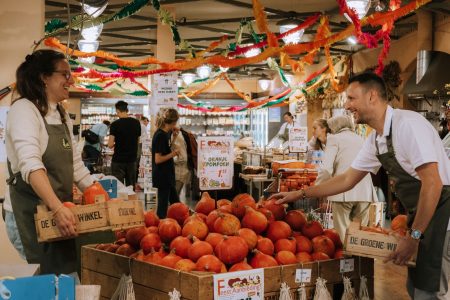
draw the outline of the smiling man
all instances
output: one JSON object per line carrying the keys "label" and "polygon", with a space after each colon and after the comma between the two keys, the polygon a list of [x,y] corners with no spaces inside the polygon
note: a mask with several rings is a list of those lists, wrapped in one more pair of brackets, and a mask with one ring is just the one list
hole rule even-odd
{"label": "smiling man", "polygon": [[408,277],[408,292],[413,299],[449,299],[448,285],[450,274],[450,161],[447,157],[437,132],[425,118],[416,112],[392,108],[388,103],[385,82],[374,73],[364,73],[350,79],[347,94],[345,108],[353,114],[355,121],[359,124],[366,124],[374,129],[351,166],[345,173],[332,178],[322,184],[297,191],[273,195],[281,203],[291,202],[311,197],[324,197],[341,193],[350,190],[370,172],[376,174],[381,165],[387,170],[391,179],[395,184],[395,191],[408,213],[408,224],[410,231],[400,242],[397,250],[390,258],[396,264],[404,265],[418,248],[418,256],[415,268],[409,268]]}

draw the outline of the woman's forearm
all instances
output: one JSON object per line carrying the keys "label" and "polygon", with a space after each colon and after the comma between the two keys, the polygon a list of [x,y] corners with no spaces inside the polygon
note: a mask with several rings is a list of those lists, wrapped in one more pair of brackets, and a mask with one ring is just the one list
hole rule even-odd
{"label": "woman's forearm", "polygon": [[[56,195],[52,188],[48,177],[44,169],[40,169],[30,173],[29,177],[29,181],[33,189],[39,197],[46,205],[49,209],[53,211],[57,209],[61,206],[61,201]],[[69,199],[61,199],[64,200],[71,200]]]}

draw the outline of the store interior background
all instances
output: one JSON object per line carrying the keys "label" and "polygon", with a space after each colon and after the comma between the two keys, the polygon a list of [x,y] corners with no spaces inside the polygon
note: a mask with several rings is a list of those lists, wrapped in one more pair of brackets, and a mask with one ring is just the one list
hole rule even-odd
{"label": "store interior background", "polygon": [[[45,18],[45,1],[27,0],[20,1],[2,1],[0,12],[0,53],[2,70],[0,74],[0,87],[4,87],[15,81],[15,70],[32,48],[32,42],[38,40],[42,37]],[[391,49],[386,61],[397,60],[401,66],[403,83],[407,82],[408,78],[415,72],[417,50],[432,50],[450,53],[450,17],[444,14],[434,13],[432,18],[432,11],[420,10],[417,14],[418,30],[412,32],[397,40],[392,40]],[[377,64],[377,58],[380,48],[371,50],[365,49],[353,54],[353,71],[358,72]],[[0,217],[0,234],[1,248],[0,263],[17,263],[22,261],[9,243],[5,231],[3,220]],[[165,55],[168,61],[174,58],[174,47],[169,45],[172,43],[169,30],[164,33],[163,28],[157,34],[159,50],[156,55],[164,60]],[[425,101],[417,103],[417,107],[413,107],[407,96],[402,94],[403,85],[399,89],[400,101],[394,101],[393,106],[399,108],[414,109],[431,109]],[[69,112],[76,114],[75,125],[80,123],[81,98],[87,98],[79,93],[74,93],[75,97],[68,100],[69,106]],[[261,93],[255,78],[235,82],[238,89],[246,93]],[[320,103],[308,106],[307,126],[311,125],[313,120],[322,116],[322,109]],[[210,95],[229,95],[234,92],[225,82],[221,82],[212,89],[206,92]],[[4,197],[5,171],[5,166],[3,162],[0,166],[0,197]],[[305,71],[307,75],[323,67],[327,62],[323,60],[318,64],[313,65]],[[10,105],[10,96],[1,101],[0,105]],[[144,78],[142,82],[147,85],[148,79]],[[275,87],[282,83],[275,81]],[[278,129],[280,124],[274,125]],[[301,77],[295,79],[301,81]]]}

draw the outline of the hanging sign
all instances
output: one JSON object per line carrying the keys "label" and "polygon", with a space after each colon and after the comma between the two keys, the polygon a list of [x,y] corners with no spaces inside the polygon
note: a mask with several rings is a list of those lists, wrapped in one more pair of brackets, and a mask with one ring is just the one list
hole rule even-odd
{"label": "hanging sign", "polygon": [[307,152],[307,146],[308,142],[307,137],[307,127],[294,127],[289,130],[289,151],[292,152]]}
{"label": "hanging sign", "polygon": [[7,159],[6,152],[5,144],[6,132],[6,125],[7,115],[10,107],[8,106],[0,106],[0,162],[6,162],[6,157]]}
{"label": "hanging sign", "polygon": [[156,115],[158,111],[162,108],[172,108],[177,109],[178,99],[178,88],[177,84],[178,72],[169,72],[167,73],[156,74],[152,76],[151,91],[152,89],[152,97],[148,100],[150,100],[150,106],[152,114]]}
{"label": "hanging sign", "polygon": [[225,273],[218,274],[213,276],[214,282],[214,300],[232,300],[236,299],[251,300],[264,300],[264,269],[255,269],[253,270]]}
{"label": "hanging sign", "polygon": [[233,181],[233,164],[234,160],[233,139],[232,137],[198,137],[198,176],[201,190],[208,190],[231,189]]}

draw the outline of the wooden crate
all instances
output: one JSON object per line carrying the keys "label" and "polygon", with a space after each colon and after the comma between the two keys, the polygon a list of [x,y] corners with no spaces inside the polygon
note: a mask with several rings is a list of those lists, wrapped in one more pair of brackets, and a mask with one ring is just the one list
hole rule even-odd
{"label": "wooden crate", "polygon": [[[344,244],[344,250],[347,255],[356,255],[366,257],[382,259],[389,257],[397,248],[399,240],[395,235],[389,235],[381,233],[366,231],[361,230],[361,224],[358,222],[352,222],[346,232]],[[414,264],[417,252],[408,264],[413,266]]]}
{"label": "wooden crate", "polygon": [[374,227],[379,226],[383,227],[384,225],[384,219],[383,215],[384,207],[384,202],[376,202],[369,205],[369,226]]}
{"label": "wooden crate", "polygon": [[[175,288],[181,293],[182,299],[191,300],[213,300],[213,276],[209,273],[186,273],[160,266],[134,260],[127,257],[95,249],[90,245],[82,248],[82,284],[97,284],[102,286],[101,295],[104,299],[110,299],[116,288],[123,273],[132,275],[137,300],[167,300],[169,292]],[[337,295],[342,294],[342,276],[344,275],[352,279],[355,287],[359,288],[360,275],[364,275],[368,278],[369,292],[373,296],[373,259],[354,257],[354,271],[342,274],[339,271],[340,260],[334,260],[269,268],[264,269],[265,283],[264,281],[265,300],[278,300],[281,283],[286,281],[294,295],[300,284],[295,282],[295,269],[311,269],[311,282],[305,283],[311,300],[314,293],[315,283],[318,275],[326,280],[330,293]]]}
{"label": "wooden crate", "polygon": [[[117,230],[140,226],[144,226],[144,213],[142,201],[115,200],[93,204],[77,206],[70,208],[75,215],[77,232],[79,234],[98,231]],[[35,224],[39,242],[60,240],[64,239],[56,225],[56,222],[52,214],[45,205],[38,205],[35,217]]]}

